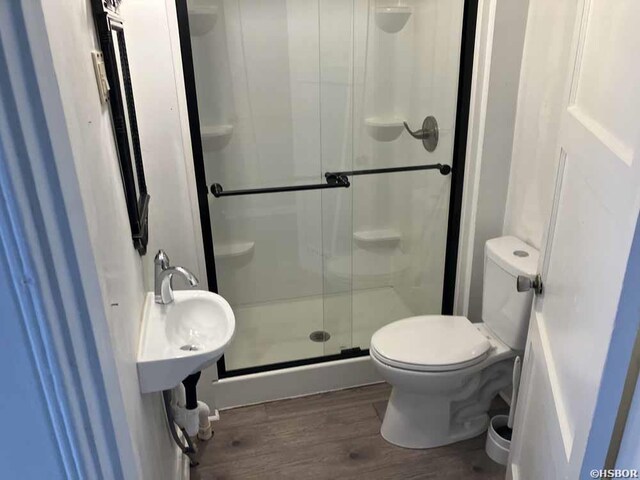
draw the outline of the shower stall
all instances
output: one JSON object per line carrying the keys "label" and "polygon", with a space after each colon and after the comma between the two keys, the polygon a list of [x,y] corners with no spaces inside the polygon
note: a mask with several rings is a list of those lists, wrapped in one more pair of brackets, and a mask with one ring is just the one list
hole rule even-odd
{"label": "shower stall", "polygon": [[416,315],[452,312],[467,124],[475,2],[450,0],[176,0],[209,287],[224,296],[235,309],[237,334],[218,366],[221,377],[365,355],[373,332],[392,321]]}

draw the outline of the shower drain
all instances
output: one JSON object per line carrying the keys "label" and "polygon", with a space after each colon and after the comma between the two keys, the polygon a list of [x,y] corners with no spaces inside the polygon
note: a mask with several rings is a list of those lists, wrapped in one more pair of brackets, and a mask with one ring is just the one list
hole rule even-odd
{"label": "shower drain", "polygon": [[197,345],[191,344],[187,344],[180,347],[180,350],[187,351],[195,351],[199,350],[199,346]]}
{"label": "shower drain", "polygon": [[326,342],[330,339],[330,335],[329,333],[325,331],[319,330],[320,331],[315,331],[310,334],[309,337],[311,341],[315,342],[319,342],[321,343]]}

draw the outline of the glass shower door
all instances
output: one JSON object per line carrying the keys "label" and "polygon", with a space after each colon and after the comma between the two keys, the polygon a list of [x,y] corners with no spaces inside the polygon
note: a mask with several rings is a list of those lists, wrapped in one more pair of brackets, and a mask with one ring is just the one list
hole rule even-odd
{"label": "glass shower door", "polygon": [[[351,192],[345,187],[294,191],[307,186],[324,187],[331,183],[323,174],[335,168],[351,169],[349,90],[347,77],[350,65],[343,57],[341,42],[350,36],[351,20],[341,22],[348,30],[321,31],[321,8],[334,8],[326,2],[300,0],[189,2],[192,47],[207,185],[219,184],[220,196],[209,196],[209,204],[219,293],[231,303],[237,318],[237,333],[225,356],[225,370],[237,371],[325,356],[351,346],[350,244],[351,218]],[[327,264],[340,264],[339,273],[326,275]],[[251,194],[225,195],[245,190],[258,190]],[[333,47],[324,47],[324,43],[340,46],[333,56]],[[333,1],[335,7],[349,2]],[[269,191],[283,186],[286,191]]]}
{"label": "glass shower door", "polygon": [[[453,165],[453,154],[464,4],[464,0],[420,0],[406,1],[364,0],[355,2],[354,69],[353,159],[354,170],[370,170],[371,174],[350,177],[353,207],[352,220],[352,346],[368,349],[372,333],[390,322],[411,316],[442,313],[451,183],[449,166]],[[410,135],[404,123],[414,132],[437,121],[437,144],[434,135],[424,142]],[[443,165],[442,169],[412,170],[424,165]]]}
{"label": "glass shower door", "polygon": [[[318,59],[321,161],[324,172],[337,172],[353,170],[353,156],[354,35],[355,5],[353,1],[333,0],[320,0],[307,5],[315,4],[317,28],[306,33],[317,37],[319,55]],[[353,193],[350,189],[322,193],[323,264],[323,323],[327,340],[323,345],[324,355],[335,355],[352,348],[352,251],[351,235],[353,227]],[[310,23],[314,21],[312,11],[306,10]]]}
{"label": "glass shower door", "polygon": [[[451,165],[464,0],[187,0],[205,179],[197,178],[198,184],[211,188],[208,206],[213,244],[218,291],[232,304],[237,322],[235,338],[225,354],[222,376],[366,353],[372,333],[385,324],[408,316],[441,312],[451,175],[431,165]],[[429,151],[405,130],[404,121],[418,131],[427,115],[438,121],[438,145]]]}

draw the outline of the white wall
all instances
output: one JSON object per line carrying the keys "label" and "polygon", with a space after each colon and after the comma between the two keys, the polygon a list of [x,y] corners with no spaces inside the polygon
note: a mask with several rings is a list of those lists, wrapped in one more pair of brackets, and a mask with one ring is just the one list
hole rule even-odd
{"label": "white wall", "polygon": [[[143,261],[133,248],[109,113],[99,102],[90,51],[98,48],[88,0],[67,1],[64,8],[53,2],[43,2],[57,79],[64,103],[64,112],[71,135],[71,142],[82,192],[83,205],[89,226],[95,259],[100,277],[101,288],[128,421],[139,461],[137,478],[177,479],[180,456],[168,433],[161,394],[140,395],[136,367],[137,348],[141,311],[146,288],[143,279]],[[168,40],[170,25],[164,2],[127,1],[124,11],[129,51],[143,152],[151,196],[151,235],[158,235],[161,230],[174,231],[178,235],[165,237],[181,245],[194,245],[194,229],[183,205],[191,201],[186,193],[186,175],[182,161],[184,150],[173,66],[174,45]],[[196,257],[187,250],[179,252],[175,247],[174,260],[197,269]],[[163,244],[154,238],[152,245]],[[165,192],[176,195],[175,205],[173,197]],[[153,249],[147,257],[152,259]]]}
{"label": "white wall", "polygon": [[570,35],[573,27],[574,15],[560,15],[556,3],[539,0],[531,0],[522,63],[522,74],[518,97],[518,112],[516,117],[508,200],[504,226],[505,233],[515,235],[535,247],[540,248],[545,227],[549,217],[552,203],[556,169],[559,159],[556,144],[565,85],[566,71],[569,66]]}
{"label": "white wall", "polygon": [[[148,253],[143,259],[145,285],[147,290],[153,290],[153,259],[159,248],[164,249],[169,256],[172,264],[186,267],[200,279],[200,288],[207,290],[207,282],[192,155],[175,7],[175,0],[159,0],[152,2],[141,0],[127,0],[120,9],[126,23],[125,27],[141,144],[148,190],[151,197],[149,215],[149,236]],[[181,280],[176,280],[177,287],[181,287]]]}
{"label": "white wall", "polygon": [[522,51],[527,15],[528,1],[516,2],[505,0],[483,0],[479,4],[476,44],[474,85],[472,94],[471,125],[469,132],[462,233],[459,263],[456,310],[476,322],[481,321],[484,253],[484,245],[487,240],[502,235],[507,196]]}
{"label": "white wall", "polygon": [[[485,83],[486,97],[486,114],[479,148],[480,158],[470,159],[468,172],[475,172],[479,179],[477,187],[476,218],[466,220],[476,226],[473,241],[472,270],[466,284],[464,276],[459,279],[459,288],[469,284],[468,317],[475,321],[481,321],[483,261],[483,251],[486,240],[499,235],[513,235],[539,249],[550,212],[557,162],[556,141],[559,124],[551,120],[561,117],[554,111],[561,107],[570,43],[565,36],[572,27],[572,16],[559,16],[553,4],[542,0],[531,0],[527,2],[507,2],[500,0],[486,0],[479,5],[486,23],[478,27],[491,29],[491,17],[495,22],[490,40],[481,42],[481,48],[490,48],[489,81]],[[459,312],[464,308],[464,298],[458,297]],[[461,272],[464,272],[465,260],[461,258]],[[473,211],[473,206],[467,203],[467,211]]]}

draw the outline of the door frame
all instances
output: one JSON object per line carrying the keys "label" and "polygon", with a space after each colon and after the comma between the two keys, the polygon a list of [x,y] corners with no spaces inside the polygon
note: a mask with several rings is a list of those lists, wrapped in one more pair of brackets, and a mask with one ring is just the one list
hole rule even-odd
{"label": "door frame", "polygon": [[[471,96],[478,4],[478,0],[465,0],[464,4],[455,130],[453,149],[450,199],[443,285],[442,314],[453,315],[454,309],[461,215],[463,206],[463,188]],[[188,113],[189,126],[192,148],[205,261],[209,290],[218,294],[218,284],[216,272],[215,251],[208,200],[209,190],[206,181],[193,59],[189,27],[187,0],[175,0]],[[307,358],[227,371],[224,354],[217,363],[219,379],[321,363],[367,356],[369,349],[354,348],[338,354]]]}

